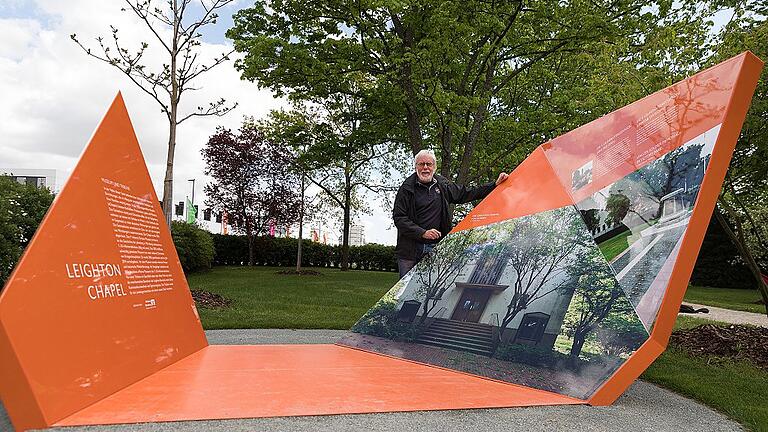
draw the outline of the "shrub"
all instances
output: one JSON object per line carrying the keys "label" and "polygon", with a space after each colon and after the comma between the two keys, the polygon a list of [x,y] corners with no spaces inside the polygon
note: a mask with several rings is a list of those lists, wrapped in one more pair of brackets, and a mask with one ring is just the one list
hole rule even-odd
{"label": "shrub", "polygon": [[214,243],[210,233],[196,226],[181,222],[173,221],[171,227],[171,232],[180,262],[185,273],[189,273],[211,268],[215,252]]}
{"label": "shrub", "polygon": [[505,343],[499,345],[494,354],[494,357],[503,360],[550,368],[554,368],[559,364],[564,363],[568,360],[568,356],[548,348],[514,343]]}
{"label": "shrub", "polygon": [[[295,266],[298,243],[296,238],[277,238],[266,236],[254,237],[254,265],[261,266],[277,266],[288,267]],[[394,252],[394,247],[375,244],[369,244],[362,246],[350,246],[350,269],[357,269],[387,271],[397,271],[397,264]],[[228,235],[212,234],[216,252],[213,265],[248,265],[248,247],[246,235]],[[341,247],[324,244],[304,239],[302,243],[302,267],[338,267],[341,253]]]}
{"label": "shrub", "polygon": [[397,321],[397,302],[389,292],[385,297],[381,299],[353,326],[351,330],[358,333],[386,338],[398,341],[413,341],[416,337],[416,331],[410,323]]}
{"label": "shrub", "polygon": [[0,175],[0,289],[1,289],[42,220],[53,200],[54,196],[48,189],[20,184],[9,177]]}

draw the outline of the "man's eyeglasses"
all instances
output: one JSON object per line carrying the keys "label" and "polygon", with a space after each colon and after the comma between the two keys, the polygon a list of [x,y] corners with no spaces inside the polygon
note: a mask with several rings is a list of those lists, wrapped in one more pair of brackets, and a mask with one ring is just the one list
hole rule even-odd
{"label": "man's eyeglasses", "polygon": [[422,167],[433,167],[435,164],[432,162],[419,162],[415,164],[417,165],[415,166]]}

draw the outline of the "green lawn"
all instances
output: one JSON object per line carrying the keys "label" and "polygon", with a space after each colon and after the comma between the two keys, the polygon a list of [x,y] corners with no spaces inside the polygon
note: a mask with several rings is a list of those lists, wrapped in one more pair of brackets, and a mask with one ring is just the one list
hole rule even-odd
{"label": "green lawn", "polygon": [[[703,403],[719,411],[753,431],[768,431],[768,372],[762,371],[746,361],[726,361],[711,357],[694,356],[675,349],[667,349],[644,373],[641,378]],[[688,328],[703,324],[711,324],[711,321],[689,317],[679,317],[675,328]]]}
{"label": "green lawn", "polygon": [[695,286],[689,286],[685,295],[685,301],[712,306],[735,310],[745,311],[765,314],[765,306],[753,303],[760,299],[760,294],[754,289],[737,289],[715,288]]}
{"label": "green lawn", "polygon": [[209,272],[188,275],[188,282],[191,289],[201,289],[219,294],[234,301],[230,307],[221,310],[198,308],[204,328],[209,329],[242,328],[303,328],[348,329],[398,280],[398,273],[359,271],[342,272],[336,269],[314,269],[322,272],[324,276],[279,275],[275,273],[282,268],[266,267],[217,267]]}
{"label": "green lawn", "polygon": [[599,244],[598,246],[605,257],[609,262],[629,247],[628,238],[631,235],[632,231],[626,231],[618,235]]}

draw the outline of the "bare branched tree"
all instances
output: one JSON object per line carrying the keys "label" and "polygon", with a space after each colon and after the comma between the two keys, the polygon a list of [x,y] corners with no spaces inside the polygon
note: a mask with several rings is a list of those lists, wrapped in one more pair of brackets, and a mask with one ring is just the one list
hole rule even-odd
{"label": "bare branched tree", "polygon": [[129,50],[119,38],[119,29],[111,25],[111,39],[100,36],[95,39],[99,49],[91,49],[81,42],[75,33],[70,36],[87,54],[118,69],[143,91],[157,102],[168,119],[169,128],[168,149],[163,195],[163,212],[169,225],[171,221],[173,194],[173,169],[177,126],[192,117],[221,116],[235,108],[237,104],[229,104],[222,98],[187,114],[180,114],[178,108],[183,92],[200,89],[192,85],[193,80],[202,74],[227,61],[232,51],[227,52],[205,64],[199,59],[200,29],[209,24],[215,24],[218,17],[217,11],[235,0],[201,0],[199,13],[190,6],[193,0],[167,0],[165,7],[157,7],[152,0],[125,0],[126,6],[121,10],[132,11],[144,23],[151,34],[160,44],[169,61],[153,68],[148,66],[144,55],[150,43],[142,42],[136,51]]}

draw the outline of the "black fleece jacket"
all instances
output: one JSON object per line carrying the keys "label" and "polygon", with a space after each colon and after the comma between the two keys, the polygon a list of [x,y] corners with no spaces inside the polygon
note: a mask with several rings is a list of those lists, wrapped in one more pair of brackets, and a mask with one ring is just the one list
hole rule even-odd
{"label": "black fleece jacket", "polygon": [[[395,251],[398,259],[419,260],[422,254],[423,235],[426,230],[419,225],[420,221],[416,221],[415,189],[418,178],[416,172],[406,179],[400,187],[395,198],[393,210],[393,219],[398,231],[397,243]],[[435,173],[434,177],[437,181],[437,186],[440,190],[441,202],[441,217],[440,232],[444,237],[452,228],[449,218],[449,204],[460,204],[484,198],[495,188],[495,183],[491,182],[478,187],[468,187],[456,184]]]}

